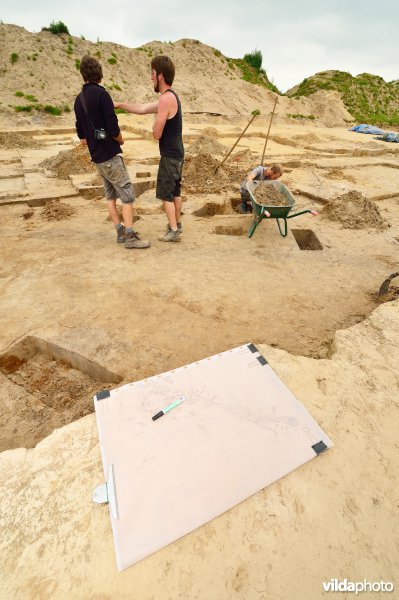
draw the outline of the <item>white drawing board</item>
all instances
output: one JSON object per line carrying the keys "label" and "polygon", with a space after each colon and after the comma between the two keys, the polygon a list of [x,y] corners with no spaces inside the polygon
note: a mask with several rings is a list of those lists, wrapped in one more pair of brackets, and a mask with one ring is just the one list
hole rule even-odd
{"label": "white drawing board", "polygon": [[[332,446],[332,442],[260,355],[253,344],[236,348],[175,370],[96,395],[94,399],[101,451],[110,504],[110,512],[118,569],[122,570],[206,523],[290,472]],[[183,396],[186,400],[154,421],[152,417]]]}

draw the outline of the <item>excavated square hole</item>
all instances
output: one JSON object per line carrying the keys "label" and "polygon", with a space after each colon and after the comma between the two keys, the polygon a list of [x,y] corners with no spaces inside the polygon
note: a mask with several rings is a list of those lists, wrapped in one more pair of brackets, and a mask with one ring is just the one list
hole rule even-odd
{"label": "excavated square hole", "polygon": [[313,231],[309,229],[291,229],[292,233],[301,251],[302,250],[322,250],[323,246]]}
{"label": "excavated square hole", "polygon": [[86,415],[93,412],[93,396],[102,389],[108,389],[121,381],[121,377],[98,364],[76,353],[36,337],[28,336],[16,344],[8,351],[0,357],[0,381],[7,400],[3,405],[0,420],[0,451],[21,447],[29,448],[33,447],[53,431]]}
{"label": "excavated square hole", "polygon": [[234,225],[217,225],[214,230],[215,234],[221,235],[240,236],[245,235],[246,231],[242,226]]}

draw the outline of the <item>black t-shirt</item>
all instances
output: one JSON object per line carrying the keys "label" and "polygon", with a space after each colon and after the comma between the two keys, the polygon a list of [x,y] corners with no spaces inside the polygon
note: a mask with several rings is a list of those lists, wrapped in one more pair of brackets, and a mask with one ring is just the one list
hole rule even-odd
{"label": "black t-shirt", "polygon": [[[116,155],[122,152],[121,145],[112,138],[119,136],[120,131],[117,118],[111,97],[104,87],[92,82],[84,84],[82,89],[87,110],[89,117],[86,115],[79,94],[75,101],[74,107],[76,118],[76,128],[77,134],[80,139],[86,139],[89,151],[93,162],[97,163],[101,163],[111,159]],[[94,139],[94,131],[93,127],[97,129],[105,129],[108,133],[108,138],[105,142]]]}

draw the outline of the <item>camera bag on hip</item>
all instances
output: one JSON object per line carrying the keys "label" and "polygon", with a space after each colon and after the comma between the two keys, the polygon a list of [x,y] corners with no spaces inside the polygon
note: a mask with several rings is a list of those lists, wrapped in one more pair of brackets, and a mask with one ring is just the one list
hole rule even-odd
{"label": "camera bag on hip", "polygon": [[108,132],[104,129],[102,128],[98,128],[100,129],[95,128],[92,122],[88,113],[84,97],[83,91],[82,91],[79,96],[85,113],[89,120],[94,132],[94,138],[99,141],[107,141],[109,136],[108,137]]}

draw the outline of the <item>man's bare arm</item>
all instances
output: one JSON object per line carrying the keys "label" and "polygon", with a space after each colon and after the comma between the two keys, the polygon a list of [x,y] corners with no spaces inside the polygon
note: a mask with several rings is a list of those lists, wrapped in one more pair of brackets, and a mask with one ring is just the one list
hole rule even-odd
{"label": "man's bare arm", "polygon": [[137,115],[153,114],[158,112],[158,101],[153,103],[142,104],[120,103],[114,103],[114,107],[125,110],[130,113],[139,114]]}

